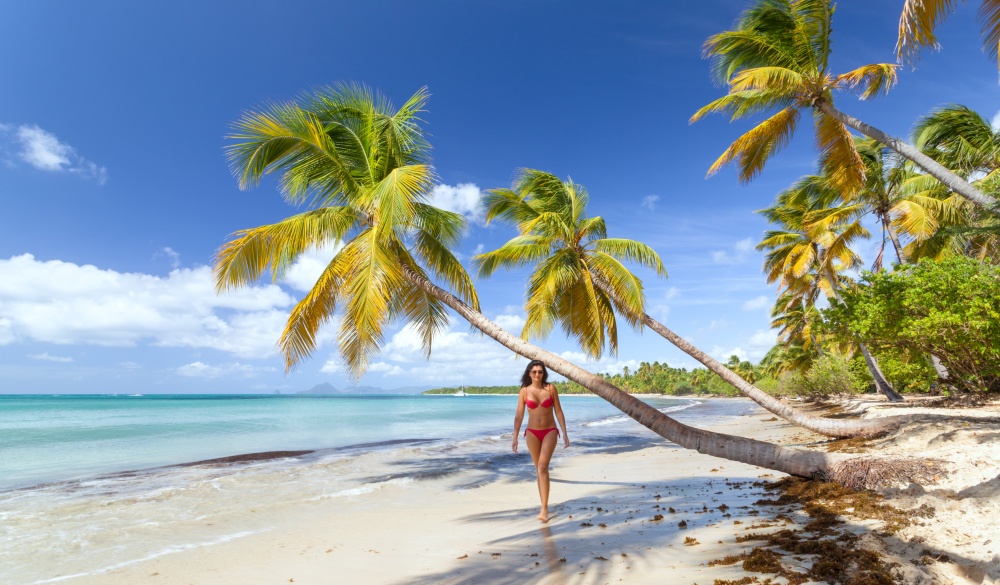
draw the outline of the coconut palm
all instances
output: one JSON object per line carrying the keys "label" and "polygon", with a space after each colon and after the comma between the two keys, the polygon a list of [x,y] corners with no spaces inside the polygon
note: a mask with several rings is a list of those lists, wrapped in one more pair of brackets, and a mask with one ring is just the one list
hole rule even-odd
{"label": "coconut palm", "polygon": [[995,205],[996,201],[942,165],[909,145],[833,107],[833,92],[844,89],[859,91],[861,99],[869,99],[889,90],[896,81],[896,65],[883,63],[866,65],[839,75],[830,72],[828,66],[833,5],[829,0],[756,0],[741,16],[734,29],[711,36],[705,44],[705,52],[713,61],[713,68],[720,81],[728,86],[728,93],[698,110],[691,118],[692,123],[711,113],[729,113],[734,120],[749,115],[778,110],[734,142],[710,167],[709,175],[735,160],[738,164],[740,181],[747,183],[759,174],[770,157],[790,142],[803,108],[812,110],[821,165],[829,179],[843,191],[851,193],[861,188],[864,180],[864,166],[854,146],[849,127],[884,144],[916,164],[960,195],[982,207]]}
{"label": "coconut palm", "polygon": [[[905,0],[900,20],[897,44],[897,56],[902,61],[914,61],[922,47],[940,48],[933,30],[960,4],[955,0]],[[984,52],[995,62],[1000,52],[1000,0],[981,0],[978,17],[981,22]]]}
{"label": "coconut palm", "polygon": [[[642,281],[624,266],[623,261],[634,261],[664,276],[662,264],[656,252],[644,244],[631,240],[607,237],[603,218],[585,216],[586,190],[571,181],[562,181],[552,174],[524,168],[515,180],[512,189],[493,189],[485,199],[487,222],[500,218],[516,227],[519,234],[499,248],[474,257],[481,277],[489,277],[498,269],[534,265],[526,294],[526,324],[521,335],[526,339],[546,336],[558,321],[567,333],[578,340],[591,356],[598,357],[603,349],[599,329],[616,333],[615,314],[622,315],[633,328],[649,327],[766,409],[800,426],[831,436],[852,436],[876,434],[883,423],[871,420],[853,421],[824,419],[799,412],[742,379],[721,363],[645,313]],[[588,326],[594,331],[581,331]]]}
{"label": "coconut palm", "polygon": [[[924,152],[950,168],[954,169],[987,193],[1000,192],[1000,132],[983,116],[967,107],[959,105],[949,105],[937,109],[919,120],[913,131],[915,144]],[[929,218],[935,230],[918,239],[914,246],[917,255],[939,258],[949,254],[961,254],[984,260],[997,261],[1000,257],[1000,222],[995,215],[967,204],[945,189],[939,188],[932,193],[937,204]]]}
{"label": "coconut palm", "polygon": [[[781,229],[767,231],[757,250],[766,250],[764,269],[768,283],[779,282],[779,297],[788,295],[815,302],[818,291],[823,291],[828,297],[840,300],[841,272],[859,267],[861,259],[850,247],[856,239],[871,236],[859,221],[864,210],[855,205],[842,210],[835,206],[840,192],[823,176],[807,176],[779,195],[776,205],[759,212]],[[891,401],[903,401],[902,397],[893,390],[864,343],[858,341],[858,347],[864,358],[879,390]]]}
{"label": "coconut palm", "polygon": [[[363,374],[370,358],[381,348],[383,331],[390,321],[411,321],[422,331],[425,351],[431,350],[434,333],[446,322],[445,305],[478,329],[524,358],[543,360],[553,370],[594,392],[645,426],[677,444],[703,453],[801,476],[848,480],[849,468],[843,456],[788,448],[755,440],[706,431],[683,425],[589,372],[502,329],[479,312],[471,280],[448,249],[462,231],[462,217],[426,204],[433,173],[418,116],[428,96],[422,89],[396,111],[386,98],[360,86],[342,85],[317,91],[295,102],[281,103],[246,113],[235,125],[234,144],[228,149],[233,170],[244,189],[257,183],[266,174],[279,173],[281,190],[291,202],[311,202],[312,209],[279,222],[238,232],[217,252],[214,277],[219,292],[248,285],[268,272],[277,280],[305,249],[343,239],[345,245],[331,260],[313,287],[292,311],[279,344],[289,369],[316,349],[316,332],[339,311],[342,323],[338,341],[341,354],[355,377]],[[431,282],[431,274],[448,284],[461,298]]]}

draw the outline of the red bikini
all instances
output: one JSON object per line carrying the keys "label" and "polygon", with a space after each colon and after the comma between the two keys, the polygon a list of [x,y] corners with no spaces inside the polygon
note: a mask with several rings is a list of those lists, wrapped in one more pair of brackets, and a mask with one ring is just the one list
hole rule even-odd
{"label": "red bikini", "polygon": [[[541,442],[550,433],[555,431],[559,437],[559,432],[557,427],[550,427],[552,428],[540,429],[535,429],[525,428],[525,437],[529,431]],[[550,408],[553,404],[553,400],[550,396],[539,405],[537,402],[529,399],[525,399],[525,404],[530,410],[534,410],[540,406],[544,408]]]}

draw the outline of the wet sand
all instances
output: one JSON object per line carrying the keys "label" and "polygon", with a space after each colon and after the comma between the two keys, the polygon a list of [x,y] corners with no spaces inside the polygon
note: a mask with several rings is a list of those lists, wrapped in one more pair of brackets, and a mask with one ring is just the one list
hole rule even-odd
{"label": "wet sand", "polygon": [[[409,584],[413,585],[654,583],[711,584],[717,579],[775,578],[776,574],[747,571],[742,563],[710,564],[763,545],[746,536],[806,527],[811,518],[800,504],[761,506],[758,501],[776,496],[763,485],[781,477],[778,473],[703,455],[668,444],[625,443],[577,455],[558,447],[552,471],[551,522],[537,522],[537,494],[530,459],[485,482],[472,471],[435,476],[346,498],[291,503],[258,510],[247,500],[245,513],[260,529],[222,542],[204,543],[95,574],[60,580],[71,584],[190,583]],[[995,426],[958,421],[953,428],[918,426],[859,449],[875,449],[894,454],[965,450],[936,488],[903,486],[887,491],[887,502],[904,510],[927,504],[935,509],[934,515],[888,535],[884,522],[842,514],[826,540],[847,533],[860,551],[871,551],[899,582],[995,584],[1000,568],[1000,532],[991,537],[998,508]],[[828,440],[765,415],[753,414],[725,427],[724,432],[817,449]],[[781,565],[788,571],[807,573],[817,557],[776,550]],[[965,468],[977,470],[972,476],[962,475]]]}

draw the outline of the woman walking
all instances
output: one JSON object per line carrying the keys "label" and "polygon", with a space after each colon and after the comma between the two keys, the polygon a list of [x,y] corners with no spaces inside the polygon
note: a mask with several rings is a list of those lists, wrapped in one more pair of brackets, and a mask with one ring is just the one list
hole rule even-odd
{"label": "woman walking", "polygon": [[557,390],[555,386],[547,382],[549,372],[541,360],[531,360],[522,376],[517,409],[515,416],[512,449],[516,454],[518,450],[518,438],[526,407],[528,414],[528,424],[525,430],[526,443],[536,468],[538,488],[542,508],[537,518],[543,523],[549,521],[548,502],[550,484],[549,473],[549,464],[559,436],[559,430],[556,425],[556,418],[563,430],[564,448],[570,445],[567,429]]}

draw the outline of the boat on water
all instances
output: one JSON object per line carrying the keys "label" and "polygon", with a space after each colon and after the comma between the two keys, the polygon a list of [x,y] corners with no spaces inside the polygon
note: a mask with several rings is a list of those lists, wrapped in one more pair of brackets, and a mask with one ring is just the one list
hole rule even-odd
{"label": "boat on water", "polygon": [[466,396],[466,392],[465,394],[464,389],[463,387],[462,389],[460,389],[454,393],[454,396],[458,396],[460,397],[462,396]]}

